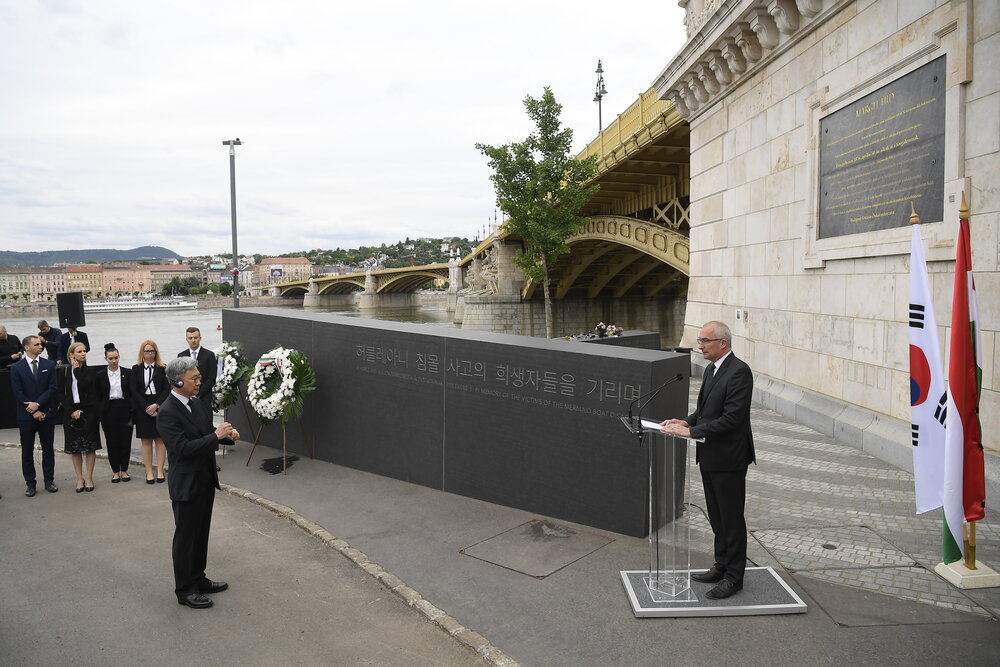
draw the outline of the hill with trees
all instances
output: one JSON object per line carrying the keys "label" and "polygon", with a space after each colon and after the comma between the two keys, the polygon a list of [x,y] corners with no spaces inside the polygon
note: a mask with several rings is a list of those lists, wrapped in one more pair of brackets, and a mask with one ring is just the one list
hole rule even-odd
{"label": "hill with trees", "polygon": [[63,263],[77,264],[121,262],[134,262],[164,259],[180,259],[180,255],[166,248],[155,246],[143,246],[128,250],[106,249],[75,249],[51,251],[22,252],[8,251],[0,251],[0,267],[25,266],[48,266]]}

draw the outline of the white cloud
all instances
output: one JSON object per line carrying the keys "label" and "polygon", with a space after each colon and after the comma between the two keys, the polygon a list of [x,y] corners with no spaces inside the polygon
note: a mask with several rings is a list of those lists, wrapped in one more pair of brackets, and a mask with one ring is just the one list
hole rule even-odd
{"label": "white cloud", "polygon": [[346,4],[316,0],[144,3],[125,0],[50,0],[0,5],[0,76],[5,83],[0,105],[0,217],[7,227],[37,229],[35,235],[19,235],[12,250],[164,245],[184,255],[230,249],[229,162],[223,139],[241,137],[236,160],[240,251],[274,253],[310,248],[386,244],[410,236],[474,236],[493,214],[494,200],[486,161],[473,146],[476,141],[495,144],[522,139],[531,129],[520,100],[551,85],[579,149],[596,136],[597,112],[593,99],[596,59],[603,59],[608,94],[603,105],[605,124],[637,99],[683,43],[682,13],[675,3],[649,0],[620,3],[515,0],[507,3],[382,1]]}

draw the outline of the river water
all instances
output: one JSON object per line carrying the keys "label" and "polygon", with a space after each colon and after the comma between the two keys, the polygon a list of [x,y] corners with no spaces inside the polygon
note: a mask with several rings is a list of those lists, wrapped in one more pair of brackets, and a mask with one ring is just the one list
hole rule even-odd
{"label": "river water", "polygon": [[[121,352],[122,364],[129,366],[137,362],[140,343],[148,339],[154,340],[160,349],[164,363],[186,348],[185,331],[190,325],[200,328],[203,338],[203,346],[214,350],[223,341],[222,308],[199,308],[194,310],[159,312],[86,313],[86,325],[80,329],[87,333],[92,349],[89,360],[91,364],[103,364],[103,346],[109,342],[114,342]],[[364,317],[370,319],[422,323],[434,326],[452,327],[451,316],[442,304],[415,307],[365,310]],[[0,310],[0,324],[5,325],[9,333],[23,339],[27,335],[37,334],[37,321],[45,318],[54,327],[59,320],[54,312],[50,314],[9,317],[6,310]],[[333,312],[345,317],[361,317],[359,310],[352,305],[326,308],[309,308],[308,312]],[[301,306],[276,308],[276,310],[302,310]]]}

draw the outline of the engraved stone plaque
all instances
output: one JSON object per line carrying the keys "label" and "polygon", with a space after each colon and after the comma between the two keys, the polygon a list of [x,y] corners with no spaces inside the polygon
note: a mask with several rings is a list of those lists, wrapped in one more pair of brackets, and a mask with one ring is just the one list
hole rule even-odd
{"label": "engraved stone plaque", "polygon": [[819,239],[828,238],[905,226],[909,223],[911,201],[924,223],[943,220],[945,132],[945,94],[946,62],[944,55],[820,120]]}

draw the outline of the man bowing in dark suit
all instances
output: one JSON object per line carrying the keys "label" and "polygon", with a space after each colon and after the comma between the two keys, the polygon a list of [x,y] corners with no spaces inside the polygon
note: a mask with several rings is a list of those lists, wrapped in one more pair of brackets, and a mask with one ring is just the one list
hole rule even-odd
{"label": "man bowing in dark suit", "polygon": [[178,354],[178,357],[191,357],[197,361],[197,366],[202,378],[201,388],[198,393],[198,397],[210,413],[212,412],[212,392],[216,381],[217,371],[217,360],[215,354],[210,350],[201,347],[202,337],[199,328],[191,326],[186,329],[186,340],[188,345],[187,349]]}
{"label": "man bowing in dark suit", "polygon": [[195,361],[188,357],[179,357],[170,361],[166,368],[167,379],[172,388],[170,395],[160,407],[157,416],[157,428],[167,447],[169,470],[167,482],[175,520],[172,554],[176,596],[179,604],[198,609],[212,607],[213,601],[205,595],[225,591],[229,584],[210,580],[205,575],[210,527],[216,489],[220,489],[214,455],[222,441],[231,441],[239,438],[239,433],[227,422],[213,428],[211,413],[196,398],[201,384],[201,377]]}
{"label": "man bowing in dark suit", "polygon": [[720,582],[705,595],[713,599],[727,598],[741,590],[746,565],[747,537],[744,515],[746,476],[749,464],[755,460],[750,414],[753,385],[753,376],[749,366],[734,355],[731,348],[732,335],[728,325],[714,320],[702,326],[697,339],[700,351],[709,362],[697,400],[695,411],[684,420],[672,419],[662,422],[661,429],[666,432],[705,441],[697,445],[696,460],[700,467],[709,518],[714,535],[714,566],[706,572],[692,575],[692,579],[709,583]]}

